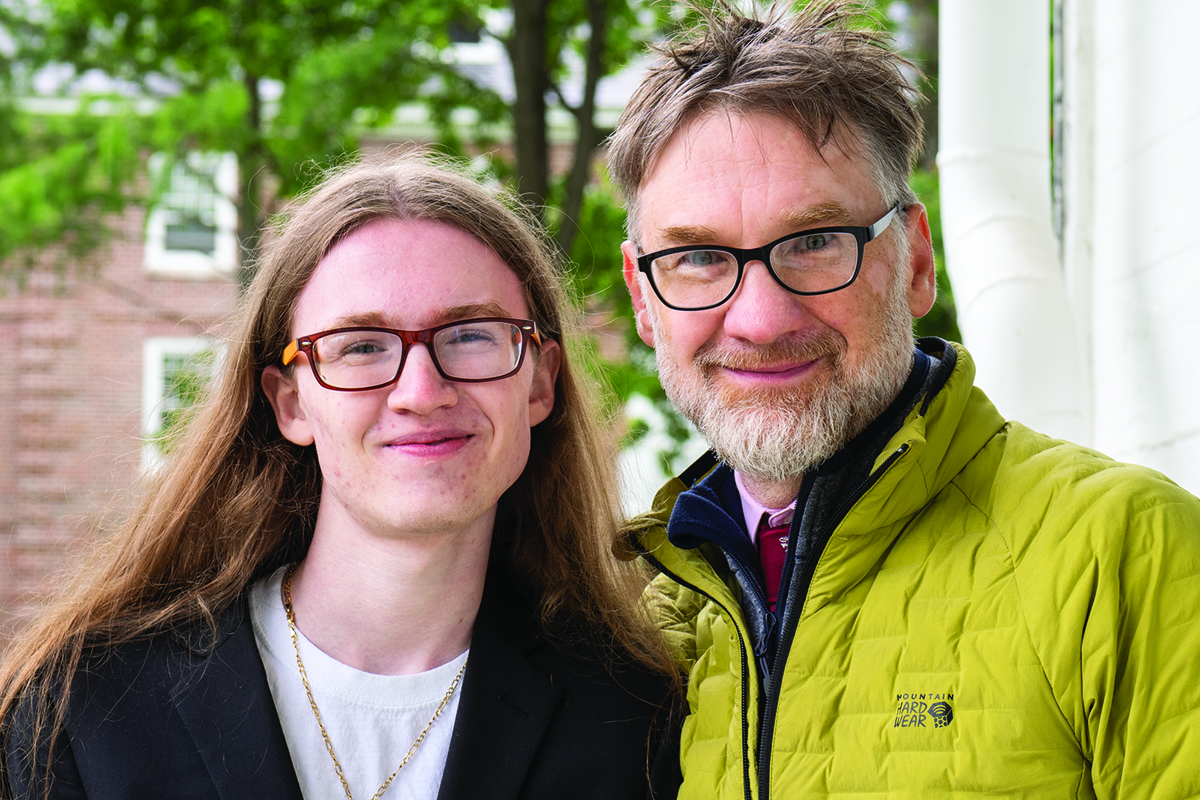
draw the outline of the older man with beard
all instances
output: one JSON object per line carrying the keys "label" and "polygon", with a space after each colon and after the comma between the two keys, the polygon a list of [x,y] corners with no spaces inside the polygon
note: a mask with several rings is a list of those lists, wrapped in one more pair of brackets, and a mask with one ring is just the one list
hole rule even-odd
{"label": "older man with beard", "polygon": [[678,658],[689,674],[689,712],[681,743],[685,798],[1003,795],[1041,797],[1184,797],[1200,793],[1200,648],[1200,502],[1160,475],[1045,436],[1003,418],[973,382],[974,365],[964,348],[934,338],[913,342],[911,320],[930,310],[936,290],[927,214],[907,184],[922,136],[908,64],[845,3],[834,0],[760,20],[698,9],[706,25],[663,47],[618,124],[610,149],[611,174],[628,198],[630,239],[622,249],[641,338],[655,348],[661,379],[672,401],[707,437],[713,450],[659,492],[655,509],[632,526],[643,554],[662,571],[663,615]]}

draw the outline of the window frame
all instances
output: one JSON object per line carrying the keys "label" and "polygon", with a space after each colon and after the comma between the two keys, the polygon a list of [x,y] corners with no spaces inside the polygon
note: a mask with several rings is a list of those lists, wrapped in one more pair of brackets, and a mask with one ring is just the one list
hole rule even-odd
{"label": "window frame", "polygon": [[[185,161],[196,169],[204,169],[214,162],[213,171],[216,191],[213,197],[213,212],[216,229],[214,250],[210,251],[167,249],[167,227],[177,219],[177,211],[160,199],[149,211],[146,221],[145,234],[144,265],[148,273],[168,277],[200,279],[230,276],[238,262],[237,221],[237,209],[233,202],[238,190],[238,166],[235,154],[193,151],[187,154]],[[159,175],[169,162],[165,153],[155,153],[150,158],[148,165],[152,181],[158,182]],[[171,191],[168,184],[164,197]],[[175,162],[173,168],[180,166]]]}
{"label": "window frame", "polygon": [[150,337],[143,341],[142,398],[141,430],[142,444],[142,467],[153,471],[165,463],[166,454],[162,452],[159,437],[166,413],[175,407],[168,407],[167,400],[168,358],[181,357],[185,360],[206,351],[213,353],[209,380],[215,376],[224,355],[224,349],[215,337],[202,335],[187,337]]}

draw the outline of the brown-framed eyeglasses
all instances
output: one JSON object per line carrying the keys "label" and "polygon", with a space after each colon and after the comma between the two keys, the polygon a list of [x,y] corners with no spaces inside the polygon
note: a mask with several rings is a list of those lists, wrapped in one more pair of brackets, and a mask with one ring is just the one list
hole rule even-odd
{"label": "brown-framed eyeglasses", "polygon": [[426,329],[413,331],[364,326],[337,328],[301,337],[288,344],[282,355],[282,365],[289,366],[300,352],[305,353],[318,383],[328,389],[340,391],[364,391],[388,386],[398,381],[412,345],[419,343],[425,344],[435,367],[444,379],[459,382],[483,382],[503,379],[518,373],[531,340],[541,347],[541,339],[532,320],[489,317],[454,321]]}

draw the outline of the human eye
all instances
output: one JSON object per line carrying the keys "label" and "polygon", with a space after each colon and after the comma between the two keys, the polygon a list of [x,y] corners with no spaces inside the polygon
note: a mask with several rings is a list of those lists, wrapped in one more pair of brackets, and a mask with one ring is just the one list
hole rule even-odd
{"label": "human eye", "polygon": [[361,340],[345,346],[342,351],[342,356],[360,356],[365,357],[387,350],[377,340]]}
{"label": "human eye", "polygon": [[801,233],[777,245],[771,254],[772,263],[777,265],[812,268],[823,267],[831,263],[839,263],[856,253],[856,240],[850,234],[839,232],[821,232],[817,233]]}
{"label": "human eye", "polygon": [[495,323],[467,323],[444,329],[440,334],[439,338],[441,346],[464,350],[486,348],[496,346],[500,340],[499,331]]}
{"label": "human eye", "polygon": [[833,238],[831,234],[820,233],[804,235],[795,240],[797,249],[804,252],[812,253],[819,252],[828,248],[832,245]]}
{"label": "human eye", "polygon": [[353,331],[328,336],[318,342],[320,360],[325,363],[347,366],[370,365],[389,358],[396,348],[398,339],[394,334],[372,331]]}
{"label": "human eye", "polygon": [[706,280],[719,278],[731,267],[736,268],[736,262],[730,254],[717,250],[696,249],[683,251],[658,258],[654,262],[655,268],[661,272],[671,274],[673,278],[696,280]]}
{"label": "human eye", "polygon": [[679,254],[679,261],[681,266],[700,268],[710,267],[719,262],[719,253],[708,250],[698,250],[694,251],[689,251]]}

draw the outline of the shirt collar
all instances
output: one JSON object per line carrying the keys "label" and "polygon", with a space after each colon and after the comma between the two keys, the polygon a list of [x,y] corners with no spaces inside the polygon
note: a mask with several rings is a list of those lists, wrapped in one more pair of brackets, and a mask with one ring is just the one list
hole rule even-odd
{"label": "shirt collar", "polygon": [[757,545],[757,534],[760,520],[765,512],[768,516],[768,525],[773,528],[790,523],[794,513],[796,501],[781,509],[775,509],[767,508],[752,497],[745,485],[741,474],[735,470],[734,477],[740,498],[746,526],[751,542]]}

